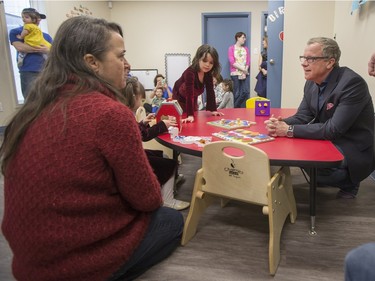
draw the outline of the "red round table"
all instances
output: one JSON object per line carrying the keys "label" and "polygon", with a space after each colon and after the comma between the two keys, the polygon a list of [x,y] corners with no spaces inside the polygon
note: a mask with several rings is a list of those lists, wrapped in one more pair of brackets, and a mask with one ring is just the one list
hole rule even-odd
{"label": "red round table", "polygon": [[[310,210],[311,222],[310,233],[315,235],[316,191],[316,174],[317,168],[338,167],[343,160],[343,156],[337,148],[330,141],[324,140],[317,140],[294,138],[278,137],[272,141],[254,144],[258,148],[262,150],[268,155],[271,165],[280,166],[295,166],[310,169]],[[238,119],[257,122],[248,129],[257,132],[267,134],[264,123],[265,120],[269,119],[269,116],[255,116],[255,109],[237,108],[235,109],[221,109],[225,116],[212,116],[210,111],[197,111],[194,123],[183,123],[179,135],[183,136],[212,137],[212,141],[223,140],[211,135],[213,133],[228,129],[222,128],[208,124],[207,122],[223,119]],[[174,156],[176,159],[179,152],[202,157],[202,148],[195,144],[185,144],[173,141],[168,133],[159,136],[156,140],[160,143],[174,150]],[[289,109],[271,108],[271,113],[276,117],[278,116],[287,117],[295,113],[297,109]]]}

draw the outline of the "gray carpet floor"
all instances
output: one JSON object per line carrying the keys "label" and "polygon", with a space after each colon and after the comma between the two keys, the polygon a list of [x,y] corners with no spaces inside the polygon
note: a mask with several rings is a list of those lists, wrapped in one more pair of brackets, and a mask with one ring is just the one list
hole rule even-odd
{"label": "gray carpet floor", "polygon": [[[309,188],[299,168],[292,168],[294,192],[296,198],[298,215],[295,225],[287,221],[284,227],[281,239],[281,261],[275,277],[269,276],[268,265],[268,222],[267,217],[263,215],[261,207],[238,202],[231,201],[225,208],[221,208],[219,202],[209,207],[201,218],[196,236],[184,247],[180,247],[168,258],[151,269],[138,279],[144,281],[178,280],[187,281],[216,281],[275,280],[279,281],[300,280],[328,281],[335,280],[343,280],[344,274],[344,259],[347,252],[351,249],[364,243],[375,241],[375,207],[374,203],[375,195],[375,181],[370,177],[362,182],[358,197],[353,200],[335,198],[338,189],[332,188],[319,188],[317,194],[317,215],[316,219],[317,235],[312,237],[308,232],[310,222],[309,211]],[[182,163],[179,171],[185,175],[186,181],[178,190],[177,198],[183,200],[190,201],[194,182],[195,173],[201,164],[201,158],[182,154]],[[0,236],[0,281],[7,281],[14,280],[11,273],[11,252],[3,236]],[[0,192],[0,217],[3,217],[3,192]],[[181,212],[186,217],[189,210],[185,210]]]}

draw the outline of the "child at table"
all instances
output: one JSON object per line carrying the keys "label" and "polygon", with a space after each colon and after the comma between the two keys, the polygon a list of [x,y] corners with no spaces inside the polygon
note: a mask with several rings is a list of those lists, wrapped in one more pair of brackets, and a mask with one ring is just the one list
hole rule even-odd
{"label": "child at table", "polygon": [[230,79],[224,79],[222,83],[223,92],[224,92],[221,103],[220,104],[218,107],[218,109],[229,108],[234,108],[234,104],[233,85],[233,81]]}
{"label": "child at table", "polygon": [[223,78],[221,74],[219,74],[215,77],[214,75],[213,80],[213,84],[214,88],[215,96],[216,105],[219,106],[223,98],[224,93],[223,90],[222,85],[223,87],[222,81],[223,83]]}
{"label": "child at table", "polygon": [[164,100],[165,102],[165,98],[163,96],[163,88],[161,87],[157,87],[155,91],[155,96],[152,100],[151,104],[152,108],[152,111],[154,114],[161,105]]}
{"label": "child at table", "polygon": [[219,56],[216,49],[209,45],[205,44],[198,48],[192,62],[192,65],[187,68],[176,82],[173,88],[173,99],[177,100],[181,106],[187,118],[182,119],[182,123],[190,122],[194,122],[194,113],[198,108],[197,98],[206,90],[206,110],[212,111],[212,115],[217,116],[223,115],[223,113],[217,111],[217,108],[215,100],[215,95],[213,85],[213,77],[220,73],[221,67],[219,60]]}
{"label": "child at table", "polygon": [[[175,199],[174,196],[175,178],[178,166],[178,162],[172,159],[164,158],[163,156],[163,152],[158,150],[150,150],[146,149],[145,151],[148,157],[150,163],[161,185],[161,191],[165,206],[173,208],[177,210],[182,210],[189,207],[191,203]],[[148,141],[156,137],[160,134],[167,132],[169,127],[177,125],[174,117],[160,121],[154,125],[150,126],[155,117],[154,112],[145,116],[147,117],[139,122],[139,126],[142,137],[142,141]],[[123,92],[125,99],[125,103],[134,113],[141,105],[142,101],[145,97],[145,91],[143,85],[136,79],[131,77],[127,79],[125,88]]]}

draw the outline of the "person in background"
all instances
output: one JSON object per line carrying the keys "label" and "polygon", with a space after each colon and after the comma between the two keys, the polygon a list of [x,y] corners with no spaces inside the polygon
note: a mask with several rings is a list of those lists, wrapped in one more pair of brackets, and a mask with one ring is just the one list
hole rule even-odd
{"label": "person in background", "polygon": [[369,61],[368,66],[368,72],[370,76],[374,76],[375,78],[375,53],[373,53]]}
{"label": "person in background", "polygon": [[[154,79],[154,88],[149,97],[151,100],[155,97],[157,88],[162,88],[163,90],[163,98],[167,100],[172,98],[173,95],[171,87],[169,87],[165,78],[162,74],[157,74]],[[147,113],[152,113],[152,105],[148,103],[144,103],[143,105],[146,110]]]}
{"label": "person in background", "polygon": [[177,100],[181,106],[187,118],[182,119],[182,123],[190,122],[194,122],[194,112],[198,110],[198,106],[197,97],[201,95],[206,90],[207,97],[206,104],[206,110],[211,111],[212,115],[217,116],[223,115],[223,113],[217,111],[215,96],[213,85],[213,77],[220,73],[221,67],[219,60],[219,56],[216,49],[210,45],[204,44],[198,48],[192,62],[192,65],[187,68],[176,82],[173,88],[173,99]]}
{"label": "person in background", "polygon": [[151,93],[150,98],[152,98],[156,95],[155,90],[160,87],[163,89],[163,97],[164,99],[168,99],[172,98],[173,95],[171,87],[169,87],[165,78],[162,74],[157,74],[154,79],[154,85],[155,87],[153,92]]}
{"label": "person in background", "polygon": [[233,81],[230,79],[224,79],[222,83],[222,86],[224,94],[221,102],[219,106],[218,105],[218,109],[229,108],[233,108],[234,106],[233,87]]}
{"label": "person in background", "polygon": [[[360,281],[375,280],[375,242],[370,242],[357,247],[348,252],[345,258],[344,264],[345,270],[345,281]],[[375,54],[374,52],[369,61],[368,66],[368,74],[375,77]]]}
{"label": "person in background", "polygon": [[65,20],[58,29],[45,66],[35,82],[25,103],[12,119],[6,128],[0,152],[4,177],[4,216],[2,222],[2,231],[13,253],[12,267],[14,276],[17,280],[45,280],[98,281],[133,280],[154,265],[169,256],[180,244],[183,227],[183,217],[177,210],[164,207],[159,182],[152,169],[142,146],[141,135],[133,114],[126,105],[121,91],[126,85],[125,74],[128,63],[124,57],[126,51],[120,25],[82,15]]}
{"label": "person in background", "polygon": [[[24,9],[22,13],[22,19],[24,23],[23,29],[21,34],[17,35],[17,38],[23,40],[28,45],[32,47],[47,46],[50,50],[51,44],[44,39],[42,30],[40,29],[38,25],[41,19],[47,17],[44,15],[42,15],[32,9],[33,10],[28,9]],[[22,66],[24,58],[27,54],[27,53],[18,52],[18,67]],[[47,59],[47,55],[43,54],[43,58]]]}
{"label": "person in background", "polygon": [[[159,150],[153,150],[145,149],[146,153],[155,174],[157,175],[161,188],[164,206],[180,210],[186,209],[190,206],[189,202],[178,200],[174,198],[174,194],[176,175],[178,167],[178,162],[172,159],[164,158],[163,155],[163,151]],[[146,116],[146,118],[138,123],[141,133],[142,141],[146,142],[156,137],[160,134],[167,132],[169,127],[177,125],[174,117],[170,116],[170,118],[162,120],[150,127],[150,123],[154,121],[155,115],[152,113]],[[126,86],[124,90],[125,104],[135,113],[137,109],[141,106],[142,100],[145,96],[145,91],[143,85],[137,80],[133,78],[128,78]]]}
{"label": "person in background", "polygon": [[250,53],[248,49],[245,45],[246,39],[246,34],[243,32],[237,32],[235,35],[235,44],[230,46],[228,49],[228,57],[230,65],[230,76],[233,81],[234,101],[234,107],[237,108],[244,107],[244,102],[248,99],[249,95],[249,81],[248,77],[249,75],[250,57]]}
{"label": "person in background", "polygon": [[153,99],[152,100],[151,104],[152,108],[152,112],[155,113],[157,109],[161,106],[162,102],[166,100],[163,96],[163,88],[161,87],[157,87],[155,91],[155,95]]}
{"label": "person in background", "polygon": [[219,74],[215,77],[213,77],[213,81],[215,96],[216,105],[219,106],[223,98],[224,93],[223,90],[222,86],[223,78],[221,74]]}
{"label": "person in background", "polygon": [[262,43],[263,45],[263,49],[260,56],[259,55],[259,60],[258,64],[259,72],[257,76],[256,75],[257,82],[255,87],[255,91],[259,97],[262,97],[267,98],[267,61],[268,37],[264,35]]}
{"label": "person in background", "polygon": [[[45,62],[45,57],[49,52],[49,47],[44,45],[36,46],[31,46],[25,43],[23,39],[16,38],[21,34],[23,30],[23,26],[21,26],[10,30],[9,35],[9,39],[11,44],[17,51],[17,60],[20,53],[27,54],[23,59],[22,64],[19,68],[20,77],[22,94],[25,100],[28,97],[29,89],[43,67]],[[26,15],[27,13],[36,15],[37,19],[36,25],[39,25],[41,19],[45,19],[47,17],[43,14],[41,14],[33,8],[25,8],[21,13]],[[52,37],[48,34],[43,32],[43,37],[47,42],[52,43]]]}
{"label": "person in background", "polygon": [[337,198],[355,198],[359,189],[360,182],[371,174],[375,167],[374,150],[374,109],[372,99],[367,85],[364,79],[349,68],[339,66],[341,51],[336,41],[332,39],[323,37],[317,37],[309,40],[303,54],[300,58],[306,81],[304,89],[304,95],[296,114],[288,118],[272,117],[265,122],[267,130],[271,136],[329,140],[340,150],[344,157],[342,164],[336,168],[318,169],[317,178],[317,184],[329,186],[338,187]]}

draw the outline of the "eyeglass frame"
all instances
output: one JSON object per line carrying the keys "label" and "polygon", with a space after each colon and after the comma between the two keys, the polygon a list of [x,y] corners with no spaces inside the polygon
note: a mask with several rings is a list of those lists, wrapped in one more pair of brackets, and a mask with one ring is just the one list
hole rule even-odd
{"label": "eyeglass frame", "polygon": [[306,62],[310,64],[310,63],[314,63],[316,60],[321,59],[329,59],[329,57],[325,56],[326,57],[319,56],[321,57],[313,57],[299,56],[299,59],[301,63],[302,63]]}

